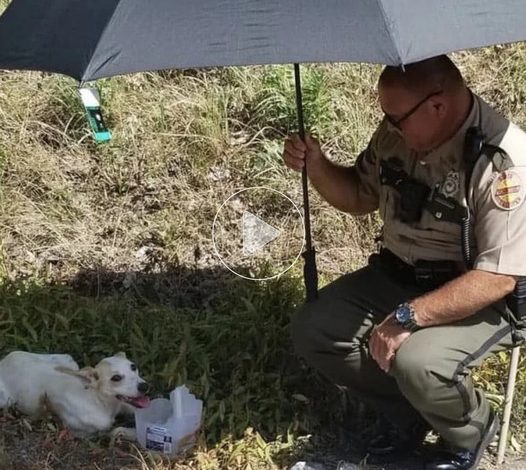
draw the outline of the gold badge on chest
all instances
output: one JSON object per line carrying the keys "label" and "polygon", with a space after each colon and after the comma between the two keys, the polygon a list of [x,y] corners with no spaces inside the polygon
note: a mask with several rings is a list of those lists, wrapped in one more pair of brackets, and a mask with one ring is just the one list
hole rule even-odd
{"label": "gold badge on chest", "polygon": [[459,173],[456,171],[450,170],[445,179],[442,183],[440,187],[440,192],[447,197],[454,197],[458,193],[460,185],[460,180]]}

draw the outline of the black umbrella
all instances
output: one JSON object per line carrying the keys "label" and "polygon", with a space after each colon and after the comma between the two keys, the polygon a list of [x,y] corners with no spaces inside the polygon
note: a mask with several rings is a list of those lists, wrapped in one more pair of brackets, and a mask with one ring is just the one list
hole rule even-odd
{"label": "black umbrella", "polygon": [[526,38],[526,2],[522,0],[323,0],[131,0],[13,0],[0,20],[0,68],[31,69],[62,73],[84,81],[120,74],[149,70],[235,65],[350,61],[398,65],[461,49],[522,40]]}
{"label": "black umbrella", "polygon": [[[526,0],[435,0],[431,2],[419,0],[152,0],[13,0],[0,19],[0,68],[38,70],[61,73],[75,78],[82,82],[120,74],[151,70],[236,65],[295,63],[295,72],[300,136],[304,136],[299,69],[300,62],[328,62],[349,61],[401,65],[456,50],[517,41],[526,39]],[[311,241],[306,169],[302,173],[306,233],[305,276],[308,301],[317,296],[315,256]]]}

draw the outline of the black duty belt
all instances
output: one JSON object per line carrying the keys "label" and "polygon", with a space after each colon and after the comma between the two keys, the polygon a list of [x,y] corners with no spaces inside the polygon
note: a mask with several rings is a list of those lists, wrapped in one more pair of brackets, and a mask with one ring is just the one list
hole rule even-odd
{"label": "black duty belt", "polygon": [[436,261],[418,260],[414,266],[405,262],[390,251],[382,247],[380,253],[372,254],[369,259],[369,263],[378,267],[395,280],[403,284],[415,285],[427,289],[434,289],[459,276],[464,272],[457,262],[448,260],[440,261]]}

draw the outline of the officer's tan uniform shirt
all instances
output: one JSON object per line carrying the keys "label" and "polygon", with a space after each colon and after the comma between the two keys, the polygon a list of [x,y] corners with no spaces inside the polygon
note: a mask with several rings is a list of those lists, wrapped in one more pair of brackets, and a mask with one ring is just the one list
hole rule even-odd
{"label": "officer's tan uniform shirt", "polygon": [[[481,99],[474,95],[473,106],[466,121],[453,138],[436,149],[425,153],[413,151],[407,148],[398,132],[384,120],[375,133],[368,147],[357,159],[356,166],[360,182],[359,193],[361,197],[377,207],[384,222],[383,235],[383,245],[406,262],[413,264],[419,259],[432,260],[453,260],[462,262],[461,235],[459,224],[437,219],[425,208],[419,221],[412,223],[402,223],[397,216],[399,194],[395,188],[380,183],[380,161],[394,157],[400,160],[406,173],[411,177],[433,188],[437,186],[441,193],[466,205],[468,200],[471,211],[471,219],[476,246],[474,268],[498,273],[514,275],[526,275],[526,206],[524,202],[526,189],[526,134],[491,108]],[[473,169],[468,199],[466,196],[464,146],[466,130],[473,126],[481,127],[486,143],[499,146],[509,154],[507,170],[501,172],[486,155],[480,156]]]}

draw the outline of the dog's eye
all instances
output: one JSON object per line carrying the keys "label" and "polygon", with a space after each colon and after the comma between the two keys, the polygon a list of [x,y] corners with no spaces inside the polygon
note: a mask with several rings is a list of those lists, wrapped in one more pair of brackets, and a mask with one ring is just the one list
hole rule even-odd
{"label": "dog's eye", "polygon": [[132,363],[130,366],[130,367],[132,371],[136,371],[137,370],[137,366],[136,365]]}
{"label": "dog's eye", "polygon": [[123,377],[120,375],[115,375],[111,377],[111,381],[117,382],[122,380]]}

